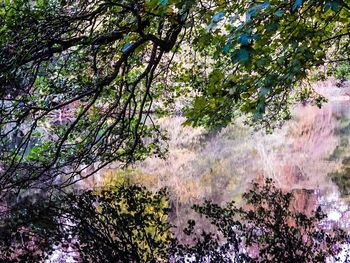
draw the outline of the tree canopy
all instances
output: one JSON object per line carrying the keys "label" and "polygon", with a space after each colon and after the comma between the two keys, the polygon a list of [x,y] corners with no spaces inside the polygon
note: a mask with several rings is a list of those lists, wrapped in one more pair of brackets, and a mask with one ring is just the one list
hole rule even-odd
{"label": "tree canopy", "polygon": [[246,113],[247,119],[270,128],[277,122],[290,118],[289,105],[294,102],[310,100],[319,105],[324,100],[305,85],[308,72],[325,63],[332,61],[348,60],[348,46],[350,10],[348,1],[336,0],[297,0],[293,1],[275,0],[258,1],[192,0],[107,0],[99,1],[85,0],[77,1],[55,0],[3,0],[0,6],[0,81],[1,85],[0,114],[0,177],[1,193],[29,188],[64,187],[90,176],[92,164],[98,164],[93,173],[114,161],[127,164],[153,154],[160,155],[164,153],[164,135],[153,121],[154,116],[171,113],[177,97],[186,98],[181,111],[187,119],[186,124],[203,125],[214,128],[227,125],[238,115]]}
{"label": "tree canopy", "polygon": [[[204,126],[210,129],[219,129],[229,124],[238,116],[244,115],[246,122],[269,130],[290,117],[290,106],[299,101],[321,105],[325,99],[313,91],[309,84],[309,73],[327,63],[349,62],[350,1],[344,0],[123,0],[1,0],[0,5],[0,242],[1,249],[0,262],[37,262],[38,258],[45,257],[58,245],[75,247],[87,261],[119,260],[123,262],[153,262],[169,259],[170,254],[180,261],[190,254],[202,262],[212,257],[219,262],[230,262],[230,252],[248,262],[323,262],[327,256],[336,254],[340,248],[333,246],[345,237],[338,232],[334,235],[317,228],[317,223],[323,218],[319,210],[310,217],[289,209],[292,197],[275,188],[268,182],[266,188],[255,185],[244,197],[255,210],[240,209],[231,203],[224,207],[209,203],[193,208],[211,220],[222,236],[217,237],[207,233],[189,245],[179,245],[169,230],[167,199],[165,192],[152,193],[141,187],[121,187],[100,191],[72,192],[69,187],[99,171],[113,162],[124,166],[152,155],[163,157],[166,152],[166,135],[154,120],[159,116],[181,114],[186,118],[185,125]],[[239,251],[240,246],[250,247],[257,244],[261,247],[259,260]],[[191,221],[187,232],[190,236],[195,225]],[[80,243],[72,244],[72,236],[78,237]]]}

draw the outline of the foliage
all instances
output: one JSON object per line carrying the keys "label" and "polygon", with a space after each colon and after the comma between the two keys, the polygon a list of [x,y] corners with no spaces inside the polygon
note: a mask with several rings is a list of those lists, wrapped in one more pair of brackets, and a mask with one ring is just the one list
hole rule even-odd
{"label": "foliage", "polygon": [[[194,74],[188,78],[191,83],[194,79],[201,92],[187,112],[188,122],[197,125],[206,124],[210,126],[219,124],[226,125],[233,117],[241,112],[247,113],[254,121],[272,127],[274,122],[291,117],[287,106],[292,102],[300,99],[299,92],[303,92],[302,80],[307,76],[308,72],[329,61],[338,58],[346,61],[348,57],[348,41],[344,40],[348,37],[349,8],[347,1],[277,1],[260,2],[248,1],[236,1],[229,5],[224,2],[220,5],[213,7],[212,12],[202,14],[204,27],[194,28],[195,43],[198,47],[196,51],[204,57],[213,58],[207,65],[193,66],[188,74]],[[334,54],[332,47],[341,52]]]}
{"label": "foliage", "polygon": [[[186,124],[206,126],[212,128],[223,127],[243,112],[249,119],[270,129],[277,122],[290,118],[289,104],[316,96],[302,84],[308,72],[330,60],[348,60],[350,8],[347,0],[269,0],[262,2],[241,0],[235,1],[211,0],[93,0],[89,1],[55,0],[3,0],[0,5],[0,200],[5,205],[2,246],[11,248],[2,254],[9,262],[16,259],[19,246],[21,255],[18,260],[35,261],[34,257],[46,256],[45,251],[52,251],[54,242],[62,242],[66,229],[60,220],[69,220],[76,224],[68,227],[82,241],[77,248],[87,260],[103,257],[127,261],[155,261],[164,257],[167,245],[162,240],[169,225],[161,219],[167,212],[162,193],[153,195],[141,188],[119,188],[115,191],[87,192],[77,195],[62,196],[62,190],[90,176],[113,162],[126,165],[151,155],[164,156],[164,137],[153,119],[157,114],[168,114],[177,98],[185,99],[183,113],[187,119]],[[228,216],[220,225],[223,235],[229,238],[227,246],[223,246],[209,234],[204,235],[205,239],[189,250],[195,253],[209,244],[215,250],[209,250],[218,258],[226,254],[217,252],[222,249],[229,251],[237,240],[229,234],[232,213],[239,214],[251,223],[263,224],[271,211],[263,207],[255,213],[231,207],[221,208],[209,203],[206,208],[196,207],[197,211],[211,218],[217,217],[215,210]],[[319,219],[317,214],[310,218],[289,211],[283,194],[277,191],[275,201],[286,204],[275,211],[294,220],[295,226],[284,223],[282,234],[291,234],[299,226],[308,234],[323,233],[315,229],[314,221]],[[268,236],[261,238],[255,234],[257,229],[241,222],[237,225],[249,235],[247,242],[253,243],[259,241],[263,246],[262,254],[268,260],[273,251]],[[43,201],[33,203],[24,198],[20,203],[5,201],[14,196],[15,200],[34,189],[40,189]],[[332,250],[324,251],[314,242],[303,244],[300,232],[296,232],[293,242],[304,245],[301,249],[317,250],[320,259]],[[161,236],[150,234],[156,231],[153,220],[159,224]],[[276,234],[273,229],[266,228],[266,234]],[[287,248],[283,242],[274,244],[281,248]],[[23,244],[34,241],[33,249]],[[275,253],[276,259],[287,255]],[[316,97],[316,103],[320,104],[323,99]],[[330,238],[326,246],[336,241]],[[117,239],[126,233],[128,238]],[[247,194],[248,201],[255,196]],[[41,222],[39,228],[32,222]],[[304,255],[308,261],[311,252]],[[147,209],[155,206],[153,213]],[[243,258],[249,255],[237,253]],[[218,216],[216,225],[222,221]],[[339,75],[345,75],[342,68]]]}
{"label": "foliage", "polygon": [[[65,187],[90,175],[113,161],[118,161],[125,164],[142,159],[149,154],[162,155],[162,146],[159,141],[164,139],[151,119],[154,110],[152,101],[157,98],[162,90],[157,88],[161,83],[162,79],[160,75],[167,61],[160,63],[166,53],[175,48],[191,2],[171,1],[171,6],[152,1],[24,1],[6,1],[1,4],[0,15],[1,32],[0,39],[0,68],[1,98],[0,114],[1,180],[0,187],[2,193],[10,190],[57,185]],[[91,169],[96,162],[100,163],[95,169]]]}
{"label": "foliage", "polygon": [[163,156],[164,152],[163,136],[152,120],[155,115],[168,113],[176,98],[184,99],[188,94],[189,100],[183,100],[186,124],[220,127],[227,125],[237,114],[246,113],[249,119],[270,129],[277,122],[290,118],[289,105],[296,101],[313,98],[319,106],[323,100],[311,92],[305,92],[302,82],[308,72],[330,60],[346,60],[348,56],[349,8],[347,1],[309,0],[288,1],[284,0],[251,1],[193,0],[176,0],[68,1],[64,0],[42,1],[17,0],[2,2],[0,9],[0,81],[1,85],[0,114],[0,146],[1,192],[38,187],[66,187],[89,176],[115,160],[124,165],[151,155]]}

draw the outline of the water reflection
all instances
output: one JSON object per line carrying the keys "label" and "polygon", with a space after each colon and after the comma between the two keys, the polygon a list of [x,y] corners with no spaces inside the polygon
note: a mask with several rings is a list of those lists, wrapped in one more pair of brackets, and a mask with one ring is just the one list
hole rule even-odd
{"label": "water reflection", "polygon": [[[350,228],[350,214],[348,204],[350,188],[350,85],[345,83],[343,87],[338,87],[331,81],[316,84],[317,91],[328,98],[328,102],[321,109],[310,105],[298,105],[293,110],[293,118],[280,129],[276,130],[273,134],[267,135],[263,131],[255,132],[238,122],[217,133],[209,133],[202,129],[181,126],[183,120],[180,116],[158,120],[159,124],[168,132],[169,139],[169,154],[166,160],[151,158],[137,165],[128,179],[131,182],[144,184],[151,189],[157,190],[162,187],[167,187],[170,191],[173,205],[175,209],[174,221],[180,226],[186,223],[188,218],[192,216],[190,206],[194,203],[201,203],[205,198],[221,204],[232,199],[240,203],[241,193],[246,190],[252,180],[259,180],[263,181],[265,177],[272,177],[282,189],[295,191],[295,207],[309,213],[318,204],[322,206],[329,216],[324,225],[330,226],[335,224]],[[114,169],[106,169],[104,177],[110,178],[119,173]]]}

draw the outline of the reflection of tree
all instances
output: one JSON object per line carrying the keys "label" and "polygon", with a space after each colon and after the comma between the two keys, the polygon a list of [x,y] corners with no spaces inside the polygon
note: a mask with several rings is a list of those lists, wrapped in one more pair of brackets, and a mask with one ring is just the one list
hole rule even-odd
{"label": "reflection of tree", "polygon": [[162,190],[154,194],[143,187],[133,185],[129,186],[120,185],[102,189],[67,195],[54,202],[43,200],[30,205],[31,210],[24,212],[18,209],[12,212],[11,219],[1,224],[6,227],[0,229],[0,261],[5,262],[41,262],[55,249],[64,254],[69,253],[67,248],[70,247],[76,258],[84,262],[121,262],[125,263],[136,262],[187,262],[186,258],[191,258],[197,262],[261,262],[291,263],[300,262],[325,262],[325,258],[336,256],[345,237],[344,233],[337,229],[325,231],[319,228],[319,222],[325,217],[319,208],[309,215],[300,212],[292,207],[294,198],[292,193],[285,193],[275,187],[272,181],[268,180],[262,185],[254,184],[243,196],[245,203],[244,207],[238,207],[233,201],[223,206],[210,202],[192,207],[196,212],[207,218],[207,226],[212,225],[218,231],[211,233],[206,226],[196,231],[198,225],[191,219],[188,226],[184,231],[191,241],[187,243],[179,242],[172,233],[172,226],[168,219],[169,210],[168,195]]}
{"label": "reflection of tree", "polygon": [[0,262],[41,262],[54,252],[65,254],[71,253],[84,262],[159,262],[168,258],[172,235],[168,221],[168,214],[169,210],[166,191],[151,193],[141,186],[117,187],[101,190],[97,192],[87,191],[77,194],[72,194],[59,198],[56,202],[42,200],[32,204],[27,204],[19,207],[10,214],[11,220],[3,221],[0,231]]}
{"label": "reflection of tree", "polygon": [[342,195],[350,195],[350,153],[349,148],[350,124],[348,118],[342,118],[338,121],[340,126],[336,128],[336,133],[339,137],[340,141],[339,143],[329,157],[329,160],[335,162],[340,162],[340,164],[337,171],[329,173],[329,175],[334,183],[337,185]]}
{"label": "reflection of tree", "polygon": [[[211,202],[207,202],[203,205],[193,207],[196,211],[203,215],[215,225],[225,241],[220,243],[220,239],[204,231],[201,240],[189,249],[190,253],[195,256],[197,262],[204,262],[209,259],[215,262],[284,262],[288,263],[303,262],[325,262],[328,257],[336,257],[341,248],[337,244],[344,242],[345,234],[341,231],[336,230],[332,233],[319,229],[318,223],[326,217],[319,208],[308,216],[292,207],[294,197],[292,193],[284,193],[275,187],[273,182],[267,179],[264,185],[253,184],[252,188],[243,194],[246,206],[242,208],[238,207],[232,202],[223,207]],[[195,223],[190,221],[188,232],[192,233]]]}

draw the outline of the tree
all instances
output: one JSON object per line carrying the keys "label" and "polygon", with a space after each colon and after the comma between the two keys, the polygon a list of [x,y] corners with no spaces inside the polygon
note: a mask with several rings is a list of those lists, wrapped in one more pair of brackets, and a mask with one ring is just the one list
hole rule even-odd
{"label": "tree", "polygon": [[89,176],[112,162],[117,161],[123,166],[152,154],[162,155],[164,137],[152,120],[157,114],[168,113],[168,106],[177,96],[185,96],[187,90],[195,93],[192,103],[184,105],[183,112],[187,118],[187,124],[215,127],[226,126],[237,114],[246,113],[248,118],[269,128],[276,122],[290,117],[289,106],[292,101],[313,99],[318,106],[323,100],[302,86],[302,82],[307,76],[307,72],[331,60],[348,60],[349,8],[347,1],[309,0],[226,1],[220,0],[117,0],[90,1],[42,0],[3,0],[0,9],[0,81],[1,85],[0,114],[0,185],[2,194],[34,188],[49,189],[66,187]]}
{"label": "tree", "polygon": [[108,1],[4,1],[0,13],[1,32],[0,45],[0,54],[2,58],[0,65],[1,101],[1,191],[20,189],[31,187],[67,186],[90,175],[87,171],[91,164],[99,162],[98,171],[115,159],[125,164],[141,158],[146,154],[158,151],[159,146],[156,139],[157,127],[149,121],[152,108],[152,101],[158,93],[157,89],[150,89],[159,83],[159,65],[165,53],[175,47],[186,16],[187,4],[179,13],[169,12],[166,5],[159,6],[157,2]]}
{"label": "tree", "polygon": [[[319,66],[332,61],[347,61],[349,52],[347,39],[349,35],[348,26],[349,9],[348,1],[281,1],[236,1],[231,5],[227,5],[225,1],[211,12],[203,15],[204,22],[202,27],[196,27],[194,37],[198,53],[205,57],[211,58],[210,66],[200,64],[191,68],[189,80],[197,85],[201,93],[186,113],[189,122],[196,125],[206,124],[210,126],[225,125],[241,112],[247,113],[252,120],[265,126],[272,127],[276,121],[290,118],[289,106],[292,102],[312,99],[318,105],[323,101],[322,97],[318,96],[305,87],[305,82],[308,73]],[[331,47],[339,53],[334,54]]]}

